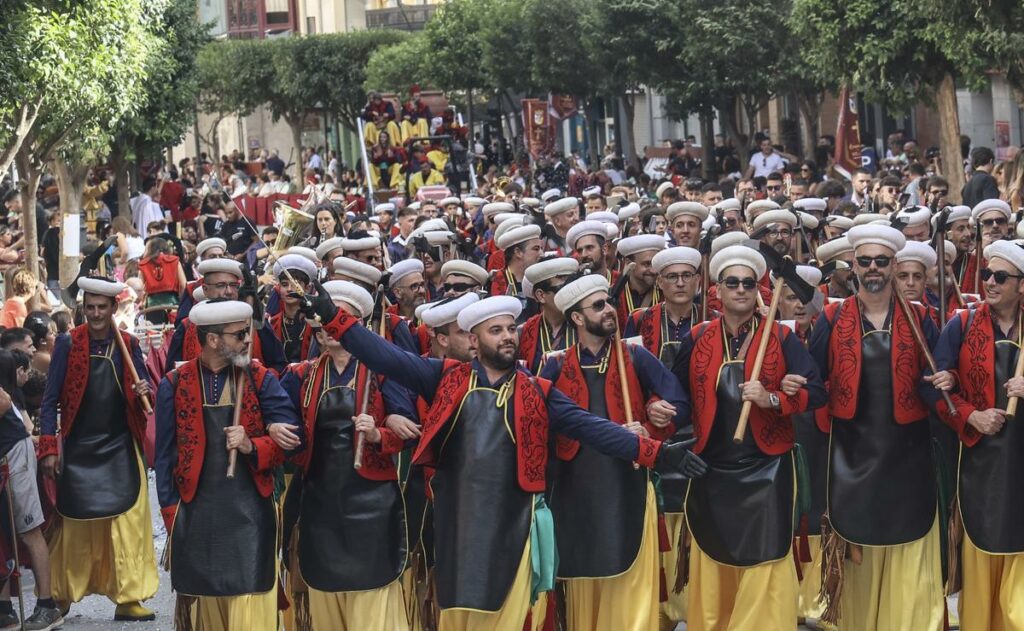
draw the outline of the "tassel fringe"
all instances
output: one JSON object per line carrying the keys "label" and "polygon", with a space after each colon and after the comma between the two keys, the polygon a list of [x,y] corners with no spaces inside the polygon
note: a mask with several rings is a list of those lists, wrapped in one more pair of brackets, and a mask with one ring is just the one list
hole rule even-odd
{"label": "tassel fringe", "polygon": [[292,592],[292,600],[295,610],[294,615],[296,631],[313,631],[313,626],[309,601],[309,595],[307,590],[302,592]]}
{"label": "tassel fringe", "polygon": [[847,542],[833,529],[827,514],[822,517],[821,531],[822,567],[821,585],[819,596],[825,607],[820,619],[824,623],[834,625],[838,624],[841,614],[840,600],[843,586],[843,566],[847,553]]}
{"label": "tassel fringe", "polygon": [[960,512],[958,497],[954,497],[952,505],[947,534],[948,546],[948,559],[946,591],[946,595],[952,595],[962,590],[961,555],[961,547],[964,535],[963,523]]}
{"label": "tassel fringe", "polygon": [[192,616],[192,608],[196,602],[196,598],[192,596],[177,594],[176,599],[174,615],[174,627],[175,631],[193,631]]}

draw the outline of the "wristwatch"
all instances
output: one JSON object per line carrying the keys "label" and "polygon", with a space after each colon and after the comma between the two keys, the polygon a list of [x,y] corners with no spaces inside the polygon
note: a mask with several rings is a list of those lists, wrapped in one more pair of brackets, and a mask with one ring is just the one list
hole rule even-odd
{"label": "wristwatch", "polygon": [[781,402],[779,396],[773,392],[769,392],[769,401],[772,408],[777,410],[781,408]]}

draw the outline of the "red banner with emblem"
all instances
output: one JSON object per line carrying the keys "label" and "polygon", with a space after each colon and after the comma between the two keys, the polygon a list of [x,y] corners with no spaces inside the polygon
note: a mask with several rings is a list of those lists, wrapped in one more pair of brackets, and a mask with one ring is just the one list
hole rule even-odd
{"label": "red banner with emblem", "polygon": [[839,112],[834,159],[834,166],[836,171],[848,179],[852,179],[851,173],[862,166],[861,157],[861,145],[857,107],[856,96],[850,93],[849,88],[844,86],[841,90],[839,97],[840,112]]}
{"label": "red banner with emblem", "polygon": [[569,95],[549,95],[551,113],[554,118],[560,120],[564,120],[576,114],[578,108],[577,103],[575,98]]}
{"label": "red banner with emblem", "polygon": [[554,146],[554,135],[552,131],[552,119],[549,109],[549,102],[537,99],[522,99],[522,107],[524,130],[524,135],[526,147],[531,156],[535,159],[552,150]]}

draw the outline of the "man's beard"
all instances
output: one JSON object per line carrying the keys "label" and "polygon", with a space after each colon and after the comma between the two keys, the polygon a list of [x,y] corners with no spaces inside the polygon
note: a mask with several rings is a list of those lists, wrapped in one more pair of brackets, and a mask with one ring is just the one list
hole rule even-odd
{"label": "man's beard", "polygon": [[781,241],[773,243],[772,247],[777,253],[783,256],[788,255],[790,251],[790,245]]}
{"label": "man's beard", "polygon": [[510,354],[506,355],[501,352],[501,348],[508,348],[508,346],[500,346],[492,349],[481,344],[478,348],[478,354],[482,363],[498,370],[508,370],[514,367],[517,359],[517,345],[513,343]]}
{"label": "man's beard", "polygon": [[249,365],[250,361],[247,351],[237,351],[224,348],[222,351],[223,358],[230,364],[237,367],[245,367]]}
{"label": "man's beard", "polygon": [[859,278],[859,284],[869,293],[881,293],[889,284],[889,279],[884,276],[880,278],[873,278],[867,279]]}
{"label": "man's beard", "polygon": [[595,336],[602,337],[607,337],[613,335],[615,332],[615,321],[613,317],[609,323],[606,318],[603,318],[595,322],[588,319],[585,320],[585,327],[588,333]]}

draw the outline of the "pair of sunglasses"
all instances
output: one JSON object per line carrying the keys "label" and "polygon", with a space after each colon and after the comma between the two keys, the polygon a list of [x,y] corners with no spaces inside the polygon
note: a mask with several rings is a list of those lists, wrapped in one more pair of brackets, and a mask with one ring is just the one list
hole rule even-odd
{"label": "pair of sunglasses", "polygon": [[453,291],[458,292],[467,292],[479,286],[473,283],[444,283],[442,287],[445,292]]}
{"label": "pair of sunglasses", "polygon": [[887,268],[891,263],[893,257],[881,255],[873,257],[865,256],[860,256],[856,257],[856,261],[859,267],[864,268],[869,268],[873,262],[879,269]]}
{"label": "pair of sunglasses", "polygon": [[1019,279],[1024,278],[1022,275],[1011,274],[1005,271],[993,271],[987,268],[980,270],[980,274],[979,274],[982,280],[987,282],[990,278],[995,280],[996,283],[1002,285],[1010,278]]}
{"label": "pair of sunglasses", "polygon": [[721,281],[728,289],[734,290],[742,285],[743,289],[749,291],[756,289],[757,284],[756,280],[751,278],[746,278],[740,279],[736,277],[730,276]]}
{"label": "pair of sunglasses", "polygon": [[987,228],[990,228],[994,226],[1006,226],[1008,222],[1006,218],[1001,217],[989,219],[980,220],[981,225]]}

